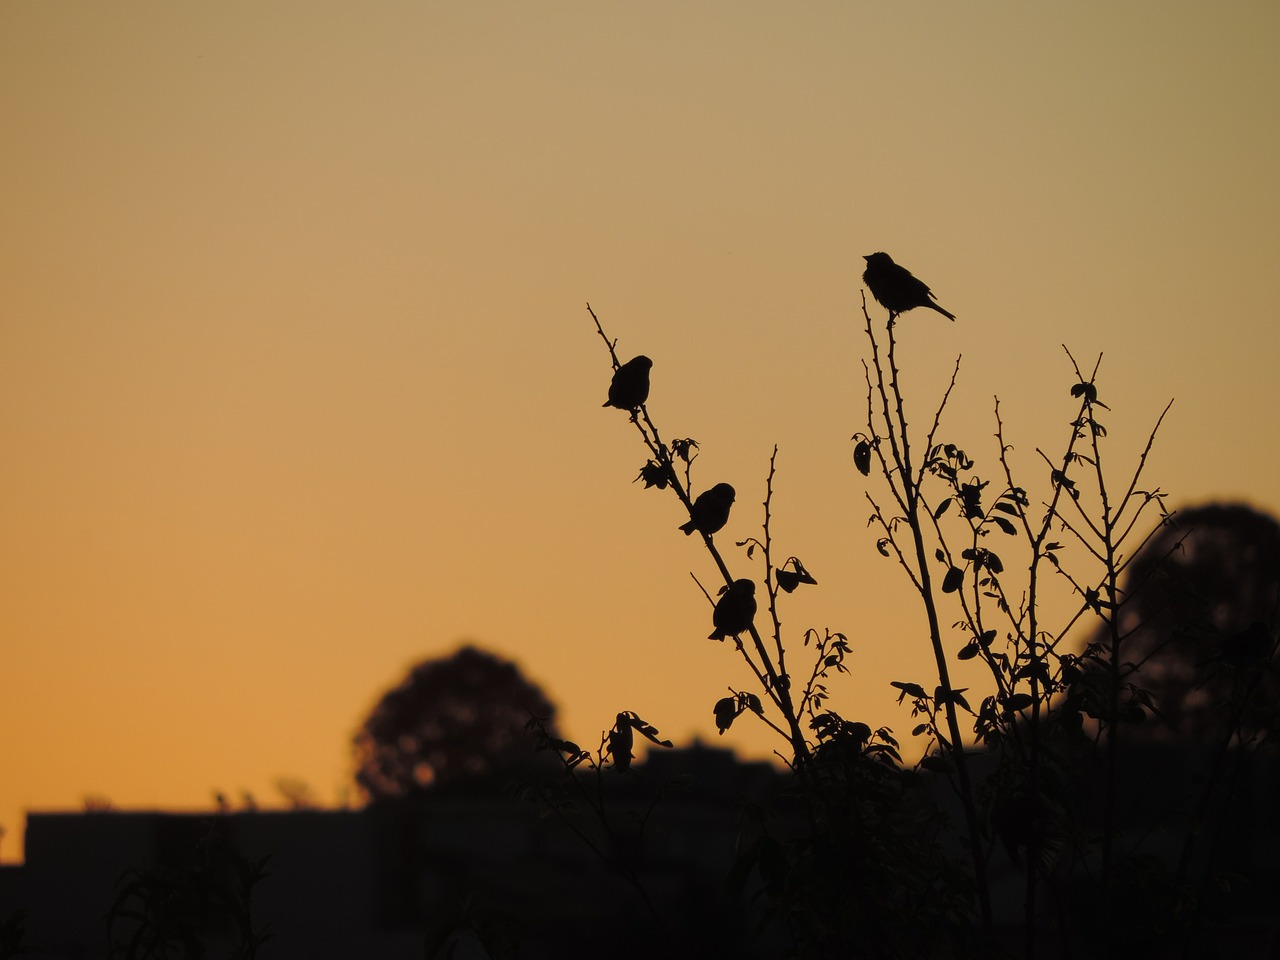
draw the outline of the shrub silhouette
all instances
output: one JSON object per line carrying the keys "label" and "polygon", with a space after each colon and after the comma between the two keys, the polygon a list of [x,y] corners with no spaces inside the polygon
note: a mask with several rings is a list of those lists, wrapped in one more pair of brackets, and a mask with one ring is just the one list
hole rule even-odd
{"label": "shrub silhouette", "polygon": [[[1257,947],[1270,936],[1232,926],[1244,911],[1258,930],[1278,885],[1276,867],[1222,852],[1232,797],[1265,788],[1243,775],[1251,757],[1272,746],[1277,600],[1275,523],[1225,508],[1189,512],[1182,527],[1143,475],[1167,405],[1132,464],[1113,464],[1096,364],[1083,368],[1067,350],[1071,380],[1062,390],[1064,430],[1058,446],[1035,447],[1039,466],[1015,469],[998,399],[994,406],[996,448],[983,464],[946,432],[946,409],[960,372],[959,360],[925,417],[910,417],[900,378],[899,324],[874,320],[864,297],[866,424],[854,434],[853,464],[864,477],[876,550],[898,566],[916,593],[937,674],[889,681],[913,711],[923,759],[908,768],[892,731],[836,712],[831,678],[853,666],[858,640],[826,627],[784,637],[779,607],[801,584],[821,589],[800,560],[778,549],[771,526],[777,447],[767,469],[762,533],[736,542],[737,555],[704,534],[717,585],[703,587],[711,623],[718,596],[754,582],[755,614],[711,635],[748,665],[758,688],[730,691],[710,708],[721,733],[745,716],[777,733],[793,777],[788,795],[766,808],[748,808],[730,880],[763,906],[762,922],[784,930],[795,955],[805,957],[891,957],[1203,955],[1226,936]],[[629,416],[649,454],[639,474],[646,488],[674,494],[697,528],[696,439],[664,440],[645,400]],[[1152,716],[1165,716],[1170,735],[1185,744],[1192,725],[1218,752],[1165,766],[1147,747]],[[1168,792],[1155,807],[1140,798],[1154,770]],[[1239,887],[1238,870],[1251,871],[1252,900],[1226,893]],[[618,370],[617,345],[586,307]],[[604,748],[598,760],[623,770],[630,760]],[[1170,638],[1212,638],[1188,652]],[[951,678],[966,663],[966,682],[982,685],[958,687]],[[1189,560],[1167,564],[1181,541]],[[560,751],[570,767],[588,754]]]}
{"label": "shrub silhouette", "polygon": [[465,646],[449,657],[425,660],[412,667],[402,682],[384,694],[354,737],[357,785],[370,800],[402,798],[434,786],[486,775],[528,763],[536,742],[526,727],[531,717],[538,717],[549,730],[554,728],[555,707],[540,688],[524,677],[516,665],[472,646]]}

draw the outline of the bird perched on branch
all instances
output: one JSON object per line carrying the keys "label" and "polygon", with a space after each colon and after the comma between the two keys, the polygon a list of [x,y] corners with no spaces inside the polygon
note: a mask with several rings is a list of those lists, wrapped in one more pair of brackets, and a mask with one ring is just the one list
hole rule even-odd
{"label": "bird perched on branch", "polygon": [[644,404],[649,394],[651,359],[646,356],[640,355],[619,366],[615,371],[608,392],[608,398],[602,407],[614,407],[630,411],[638,408]]}
{"label": "bird perched on branch", "polygon": [[954,315],[937,304],[929,287],[903,267],[895,263],[887,253],[877,252],[864,257],[868,263],[863,275],[863,280],[877,302],[889,311],[891,323],[899,314],[918,307],[928,307],[955,321]]}
{"label": "bird perched on branch", "polygon": [[726,523],[736,495],[734,488],[726,483],[719,483],[700,494],[693,503],[691,509],[691,519],[679,528],[688,536],[696,530],[707,535],[711,535],[719,531]]}
{"label": "bird perched on branch", "polygon": [[714,631],[709,635],[710,639],[722,640],[729,636],[736,636],[748,630],[753,622],[757,607],[754,582],[749,579],[738,579],[725,588],[713,611],[713,621]]}

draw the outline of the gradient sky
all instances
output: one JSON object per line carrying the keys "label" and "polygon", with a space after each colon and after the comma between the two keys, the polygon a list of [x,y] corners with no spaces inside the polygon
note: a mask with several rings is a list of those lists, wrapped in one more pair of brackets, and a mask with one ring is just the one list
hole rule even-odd
{"label": "gradient sky", "polygon": [[[930,678],[923,626],[895,570],[877,555],[848,437],[863,425],[861,255],[883,248],[924,278],[959,321],[909,314],[900,327],[908,386],[926,410],[958,352],[965,356],[947,438],[989,458],[994,394],[1020,453],[1059,446],[1073,409],[1064,343],[1084,362],[1101,352],[1112,449],[1123,466],[1169,398],[1176,400],[1148,469],[1174,507],[1230,498],[1278,511],[1276,263],[1280,263],[1280,7],[1273,3],[899,3],[265,2],[80,4],[9,0],[0,5],[0,736],[2,860],[17,856],[22,809],[75,809],[92,793],[123,807],[204,807],[216,789],[273,802],[276,777],[302,778],[331,803],[349,780],[349,737],[379,694],[419,658],[448,652],[465,638],[515,659],[560,705],[564,732],[591,745],[619,709],[635,710],[679,742],[716,738],[710,706],[746,673],[708,633],[710,613],[689,572],[710,583],[714,568],[696,540],[681,537],[678,501],[631,483],[646,455],[623,412],[600,409],[611,371],[583,304],[590,300],[624,355],[655,359],[650,412],[666,436],[698,439],[697,488],[728,480],[740,494],[726,535],[757,534],[769,452],[779,443],[774,532],[781,557],[797,553],[820,582],[783,608],[788,631],[827,626],[851,635],[854,675],[833,685],[838,710],[909,733],[887,681]],[[770,734],[745,722],[719,741],[760,757],[775,747]],[[759,572],[730,550],[738,576]]]}

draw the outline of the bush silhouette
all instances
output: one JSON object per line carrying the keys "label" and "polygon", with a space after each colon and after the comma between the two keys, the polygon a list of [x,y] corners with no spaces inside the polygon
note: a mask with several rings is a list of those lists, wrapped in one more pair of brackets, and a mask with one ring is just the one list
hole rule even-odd
{"label": "bush silhouette", "polygon": [[538,686],[524,677],[516,665],[472,646],[465,646],[449,657],[425,660],[412,667],[402,682],[384,694],[354,737],[355,781],[371,800],[402,798],[432,787],[503,771],[529,762],[536,742],[526,728],[532,716],[540,719],[549,729],[554,727],[555,707]]}
{"label": "bush silhouette", "polygon": [[[788,794],[765,808],[748,808],[730,878],[802,957],[893,957],[1203,955],[1225,942],[1261,947],[1275,931],[1268,903],[1279,887],[1275,865],[1243,856],[1248,828],[1223,830],[1239,797],[1265,807],[1266,776],[1245,776],[1254,758],[1272,746],[1276,679],[1271,666],[1279,608],[1276,523],[1229,507],[1191,511],[1179,521],[1144,475],[1167,405],[1134,462],[1113,463],[1097,362],[1083,368],[1068,350],[1069,378],[1061,393],[1064,427],[1058,445],[1036,445],[1039,467],[1015,470],[998,398],[994,406],[996,447],[984,461],[947,433],[946,410],[960,373],[960,360],[924,415],[908,418],[897,323],[874,318],[864,298],[866,417],[854,436],[853,463],[865,478],[875,548],[909,580],[917,598],[937,673],[889,680],[913,711],[923,759],[906,767],[893,731],[841,715],[832,679],[853,667],[857,640],[826,627],[785,636],[779,609],[799,587],[823,589],[798,558],[779,549],[771,525],[777,447],[767,469],[762,531],[729,547],[703,534],[711,565],[707,623],[720,627],[725,600],[755,584],[752,611],[711,635],[748,666],[758,686],[720,698],[711,709],[721,733],[735,722],[762,722],[777,734],[793,778]],[[665,440],[649,409],[650,395],[630,412],[647,454],[639,472],[646,488],[673,495],[694,530],[703,496],[695,486],[696,439]],[[1158,729],[1179,744],[1210,740],[1216,749],[1167,764],[1147,746]],[[625,771],[630,755],[612,756],[609,737],[597,761]],[[587,306],[617,371],[617,345]],[[591,755],[561,748],[569,768]],[[1240,884],[1246,872],[1252,898],[1230,895]],[[1158,782],[1166,792],[1153,802],[1148,788]]]}

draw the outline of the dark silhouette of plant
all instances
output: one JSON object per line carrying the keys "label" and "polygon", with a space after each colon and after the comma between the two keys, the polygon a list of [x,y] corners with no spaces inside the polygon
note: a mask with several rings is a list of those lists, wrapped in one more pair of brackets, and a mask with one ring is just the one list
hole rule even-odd
{"label": "dark silhouette of plant", "polygon": [[355,736],[356,783],[369,799],[378,800],[409,796],[430,787],[498,772],[527,763],[536,745],[525,726],[531,715],[542,719],[549,729],[554,729],[555,707],[537,685],[526,679],[515,664],[471,646],[465,646],[449,657],[426,660],[412,667],[403,681],[383,695]]}
{"label": "dark silhouette of plant", "polygon": [[[932,793],[915,773],[901,768],[896,742],[888,730],[846,720],[827,708],[830,676],[847,670],[848,639],[844,634],[812,628],[804,633],[806,668],[797,678],[789,671],[779,598],[818,581],[794,554],[777,563],[772,528],[772,501],[777,449],[769,462],[761,536],[735,541],[746,561],[762,567],[756,577],[734,577],[714,537],[697,523],[702,494],[694,498],[692,471],[699,444],[690,438],[665,443],[644,403],[630,415],[651,456],[639,472],[646,487],[674,492],[702,539],[723,585],[714,591],[704,587],[713,639],[730,646],[756,677],[759,692],[732,690],[711,708],[721,733],[747,713],[776,732],[789,746],[783,757],[795,774],[792,800],[748,816],[733,879],[745,891],[748,877],[757,877],[762,923],[781,923],[802,955],[890,957],[958,955],[967,949],[972,907],[968,886],[937,834],[942,822]],[[932,903],[928,923],[904,913],[902,905],[928,896]],[[617,371],[620,366],[615,347],[588,306]],[[622,757],[611,741],[606,756],[623,769]]]}
{"label": "dark silhouette of plant", "polygon": [[[661,785],[638,816],[631,809],[620,815],[607,801],[606,771],[625,775],[632,771],[636,733],[657,747],[672,748],[671,741],[661,738],[658,730],[632,711],[619,712],[613,727],[604,733],[595,754],[555,735],[541,718],[532,718],[527,724],[537,743],[537,748],[558,758],[562,774],[554,783],[538,777],[525,780],[519,792],[526,799],[537,799],[630,887],[661,937],[670,943],[670,935],[647,887],[640,879],[641,860],[649,821],[669,784]],[[574,814],[584,808],[591,814],[585,822]]]}
{"label": "dark silhouette of plant", "polygon": [[[854,435],[854,466],[865,478],[877,550],[899,566],[917,594],[922,631],[934,656],[935,676],[891,681],[913,713],[924,756],[914,769],[903,767],[892,731],[849,720],[832,708],[831,676],[846,671],[857,641],[825,628],[802,634],[813,667],[804,683],[786,665],[800,651],[783,640],[779,596],[816,581],[796,557],[775,564],[770,508],[778,448],[768,464],[762,534],[735,542],[764,571],[750,579],[734,574],[711,536],[703,538],[724,587],[703,592],[715,610],[713,638],[732,646],[754,673],[758,690],[729,690],[712,708],[720,732],[749,714],[782,736],[793,775],[791,798],[747,817],[733,879],[757,878],[765,919],[785,926],[797,955],[807,957],[1119,956],[1135,952],[1199,956],[1232,921],[1234,881],[1220,855],[1232,801],[1246,782],[1247,757],[1269,743],[1277,721],[1275,666],[1280,527],[1230,508],[1190,512],[1180,526],[1144,474],[1167,404],[1132,464],[1117,468],[1107,445],[1109,408],[1100,397],[1097,363],[1084,369],[1067,350],[1072,380],[1062,392],[1064,432],[1058,447],[1034,448],[1033,464],[1015,464],[997,398],[994,405],[996,447],[984,465],[945,432],[945,413],[959,374],[960,360],[925,417],[916,420],[901,385],[897,312],[933,303],[917,280],[911,303],[868,275],[873,294],[890,312],[888,324],[875,323],[864,299],[866,426]],[[647,488],[672,491],[691,518],[695,440],[664,442],[643,403],[630,415],[650,454],[639,475]],[[1214,750],[1189,778],[1144,747],[1163,732],[1179,744],[1207,740]],[[1275,872],[1253,876],[1257,890],[1276,890]],[[587,306],[617,370],[615,345]],[[1157,780],[1166,794],[1148,795]]]}
{"label": "dark silhouette of plant", "polygon": [[0,923],[0,960],[4,960],[36,953],[36,949],[26,943],[26,922],[25,911],[17,910],[5,917]]}
{"label": "dark silhouette of plant", "polygon": [[120,882],[119,892],[106,918],[110,960],[178,960],[215,955],[232,957],[236,960],[253,960],[271,934],[256,923],[251,906],[254,889],[267,875],[268,856],[254,861],[242,855],[215,820],[193,845],[181,851],[173,862],[129,871]]}

